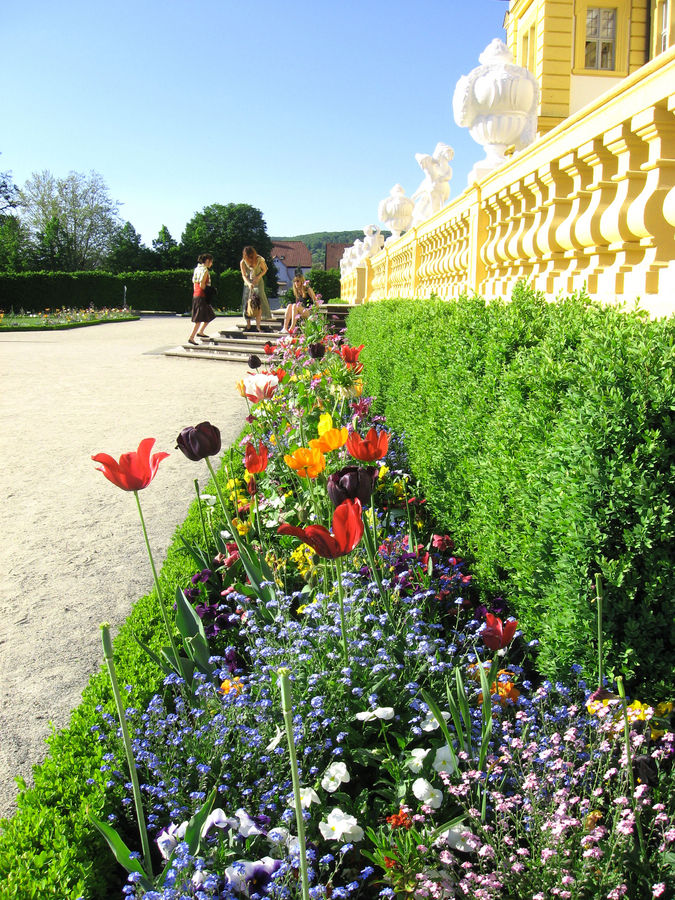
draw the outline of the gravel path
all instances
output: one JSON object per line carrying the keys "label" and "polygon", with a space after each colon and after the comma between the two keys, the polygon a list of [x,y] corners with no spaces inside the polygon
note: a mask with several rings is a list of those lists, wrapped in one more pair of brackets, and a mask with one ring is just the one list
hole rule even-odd
{"label": "gravel path", "polygon": [[[138,321],[56,332],[0,334],[0,535],[0,816],[15,810],[15,775],[30,776],[32,765],[44,759],[49,729],[65,727],[89,677],[101,664],[100,622],[109,620],[115,633],[136,600],[151,589],[152,579],[133,496],[116,489],[95,467],[90,455],[103,451],[115,456],[136,448],[143,437],[156,437],[156,449],[172,452],[142,496],[143,511],[158,566],[194,496],[193,478],[200,476],[200,486],[208,480],[205,467],[187,461],[174,447],[180,428],[207,420],[221,428],[224,447],[230,446],[242,428],[247,407],[233,386],[246,369],[242,364],[164,357],[161,352],[188,339],[189,320],[176,317],[147,317]],[[215,333],[224,320],[216,320],[209,329]]]}

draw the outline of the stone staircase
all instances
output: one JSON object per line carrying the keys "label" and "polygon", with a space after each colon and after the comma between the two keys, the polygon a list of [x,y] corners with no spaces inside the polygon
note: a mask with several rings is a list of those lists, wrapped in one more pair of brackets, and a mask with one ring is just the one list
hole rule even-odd
{"label": "stone staircase", "polygon": [[[207,339],[196,339],[200,342],[196,345],[185,343],[165,351],[164,355],[177,357],[207,359],[247,364],[250,354],[257,354],[264,362],[265,356],[264,348],[266,344],[275,344],[280,340],[284,317],[284,309],[272,310],[272,318],[261,322],[262,332],[252,331],[245,331],[245,321],[239,321],[230,328],[221,331]],[[325,304],[321,307],[327,316],[330,333],[337,333],[344,328],[350,307],[344,304]]]}

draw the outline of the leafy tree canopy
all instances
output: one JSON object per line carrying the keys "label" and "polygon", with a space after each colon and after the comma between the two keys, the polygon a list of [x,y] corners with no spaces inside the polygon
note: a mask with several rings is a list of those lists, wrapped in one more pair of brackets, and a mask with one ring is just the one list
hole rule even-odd
{"label": "leafy tree canopy", "polygon": [[112,242],[119,229],[118,202],[111,199],[106,185],[101,175],[93,171],[87,175],[71,171],[65,178],[57,178],[47,170],[31,175],[20,192],[20,205],[22,222],[26,226],[35,245],[50,248],[49,253],[58,256],[58,265],[65,271],[94,269],[100,267],[112,246]]}
{"label": "leafy tree canopy", "polygon": [[261,212],[248,204],[215,204],[205,207],[203,211],[195,214],[186,226],[181,239],[181,254],[183,266],[194,266],[200,253],[213,253],[215,271],[219,272],[226,268],[238,270],[244,246],[252,245],[265,260],[270,267],[271,261],[272,241],[267,234],[266,225]]}
{"label": "leafy tree canopy", "polygon": [[131,223],[127,221],[124,226],[118,229],[112,239],[110,249],[106,261],[106,269],[115,273],[150,270],[156,267],[156,254],[142,243],[141,237]]}

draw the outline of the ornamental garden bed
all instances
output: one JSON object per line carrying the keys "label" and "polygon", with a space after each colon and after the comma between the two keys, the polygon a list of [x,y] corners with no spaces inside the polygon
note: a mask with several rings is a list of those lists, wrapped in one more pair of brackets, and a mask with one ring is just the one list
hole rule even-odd
{"label": "ornamental garden bed", "polygon": [[[321,318],[313,313],[300,335],[285,339],[237,386],[249,403],[248,430],[216,471],[211,460],[221,449],[218,428],[207,422],[181,430],[177,444],[193,466],[208,466],[213,477],[211,493],[201,495],[177,546],[173,580],[156,576],[156,592],[113,653],[105,627],[102,638],[115,701],[98,677],[99,708],[90,729],[96,766],[88,768],[79,829],[91,856],[63,896],[168,898],[403,896],[477,898],[646,898],[673,895],[674,871],[672,703],[648,695],[627,696],[623,679],[608,680],[604,674],[602,580],[597,578],[593,627],[586,638],[596,646],[594,667],[574,663],[554,679],[540,675],[536,630],[522,631],[505,597],[484,605],[450,534],[438,529],[412,474],[405,447],[365,394],[362,350],[324,333]],[[162,457],[146,438],[134,454],[94,457],[108,479],[142,502],[142,493],[161,472]],[[99,833],[121,865],[116,871],[100,860]],[[53,798],[65,808],[76,799]]]}
{"label": "ornamental garden bed", "polygon": [[69,309],[45,310],[40,313],[21,313],[16,314],[12,311],[6,313],[0,310],[0,331],[62,330],[121,321],[133,321],[139,318],[138,314],[124,309],[92,309]]}

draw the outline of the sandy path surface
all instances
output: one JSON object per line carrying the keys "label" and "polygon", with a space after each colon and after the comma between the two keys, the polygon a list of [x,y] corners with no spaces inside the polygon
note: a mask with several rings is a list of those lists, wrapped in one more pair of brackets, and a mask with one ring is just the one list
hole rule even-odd
{"label": "sandy path surface", "polygon": [[[156,449],[171,452],[153,482],[140,496],[156,563],[162,562],[176,527],[184,519],[194,495],[193,479],[199,477],[201,486],[208,480],[204,464],[190,463],[174,446],[180,428],[207,420],[221,428],[224,448],[232,444],[243,424],[247,406],[233,386],[246,369],[242,364],[164,357],[161,352],[188,339],[189,321],[175,317],[149,317],[137,322],[111,324],[68,331],[0,334],[0,769],[0,816],[15,809],[15,775],[30,776],[31,766],[44,758],[50,728],[64,728],[89,678],[102,661],[99,623],[109,620],[115,634],[136,600],[151,589],[152,580],[133,494],[120,491],[97,471],[90,455],[104,451],[115,457],[137,447],[142,437],[156,437]],[[214,333],[224,320],[216,320],[209,329]]]}

